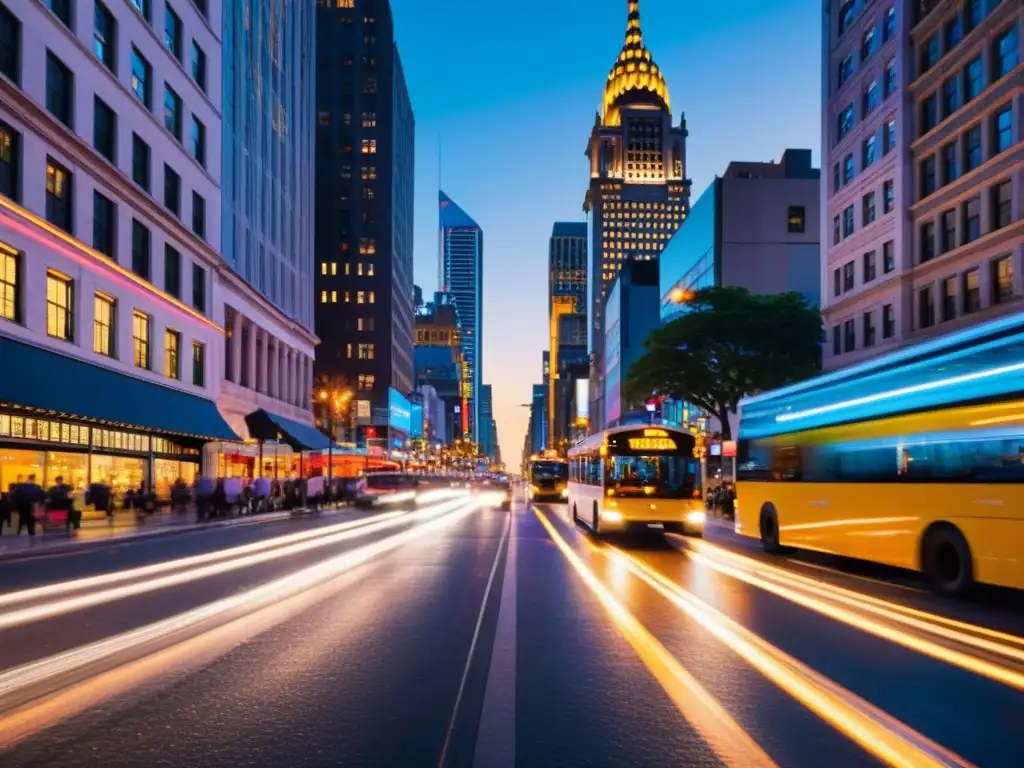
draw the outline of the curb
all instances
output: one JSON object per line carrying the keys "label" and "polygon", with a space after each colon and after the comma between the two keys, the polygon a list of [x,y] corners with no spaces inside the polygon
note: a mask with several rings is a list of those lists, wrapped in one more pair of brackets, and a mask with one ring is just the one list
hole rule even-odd
{"label": "curb", "polygon": [[[302,519],[306,516],[293,514],[300,510],[290,510],[251,516],[247,516],[187,525],[167,525],[148,530],[142,530],[126,534],[88,540],[69,539],[59,544],[12,552],[4,552],[0,543],[0,564],[44,557],[52,555],[91,551],[95,549],[132,543],[142,539],[152,539],[204,530],[246,525],[253,525],[293,519]],[[323,510],[321,514],[333,514],[347,507],[341,507],[337,509]]]}

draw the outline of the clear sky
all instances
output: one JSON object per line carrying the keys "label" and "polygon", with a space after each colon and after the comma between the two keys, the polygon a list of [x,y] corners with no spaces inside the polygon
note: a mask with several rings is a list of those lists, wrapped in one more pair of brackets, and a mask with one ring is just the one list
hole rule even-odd
{"label": "clear sky", "polygon": [[[507,465],[517,468],[528,420],[531,384],[540,383],[542,350],[547,346],[547,245],[554,220],[583,221],[582,204],[589,177],[585,149],[608,73],[624,39],[628,0],[392,0],[397,36],[417,122],[415,278],[427,298],[437,287],[438,182],[484,229],[483,381],[492,384],[499,442]],[[731,160],[775,160],[787,148],[812,148],[816,164],[820,155],[820,1],[806,0],[640,0],[644,41],[667,78],[676,123],[684,111],[689,131],[686,173],[693,180],[692,201]]]}

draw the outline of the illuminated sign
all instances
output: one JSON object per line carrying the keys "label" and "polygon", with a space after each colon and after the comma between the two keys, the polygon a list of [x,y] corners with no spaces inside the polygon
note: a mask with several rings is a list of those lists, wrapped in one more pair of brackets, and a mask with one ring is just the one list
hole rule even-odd
{"label": "illuminated sign", "polygon": [[666,437],[641,437],[639,438],[630,438],[628,442],[631,450],[669,451],[676,450],[676,443],[673,439]]}
{"label": "illuminated sign", "polygon": [[644,437],[667,437],[669,436],[667,431],[662,429],[644,429]]}
{"label": "illuminated sign", "polygon": [[731,441],[723,441],[722,446],[722,457],[736,457],[737,453],[737,442],[729,440]]}

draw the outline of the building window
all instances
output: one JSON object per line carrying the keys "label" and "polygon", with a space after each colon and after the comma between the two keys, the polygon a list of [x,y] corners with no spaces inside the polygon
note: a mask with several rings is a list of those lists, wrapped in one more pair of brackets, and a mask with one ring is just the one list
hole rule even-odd
{"label": "building window", "polygon": [[181,180],[179,175],[175,171],[165,164],[164,169],[164,204],[167,209],[176,216],[180,218],[181,202]]}
{"label": "building window", "polygon": [[204,240],[206,236],[206,200],[194,191],[192,192],[192,231]]}
{"label": "building window", "polygon": [[151,19],[151,7],[150,0],[130,0],[131,4],[135,9],[139,13],[149,22]]}
{"label": "building window", "polygon": [[133,133],[132,152],[132,173],[133,181],[141,188],[147,192],[150,192],[150,170],[151,166],[150,157],[150,149],[148,144],[140,138],[137,134]]}
{"label": "building window", "polygon": [[357,388],[361,390],[372,390],[375,382],[375,376],[372,374],[359,374],[357,380]]}
{"label": "building window", "polygon": [[832,349],[833,355],[838,355],[842,353],[841,342],[841,329],[839,325],[835,325],[832,330]]}
{"label": "building window", "polygon": [[963,203],[964,234],[962,241],[964,244],[969,243],[979,238],[981,234],[980,227],[980,217],[981,201],[979,196],[976,196]]}
{"label": "building window", "polygon": [[1012,118],[1012,111],[1010,106],[1007,106],[994,116],[994,140],[993,155],[998,154],[1010,148],[1013,143]]}
{"label": "building window", "polygon": [[976,267],[965,272],[963,276],[963,308],[966,315],[977,311],[981,309],[980,284],[980,270]]}
{"label": "building window", "polygon": [[152,68],[147,59],[146,60],[134,45],[131,50],[131,86],[134,93],[147,109],[152,110]]}
{"label": "building window", "polygon": [[176,298],[180,298],[181,294],[181,257],[179,252],[169,244],[165,244],[164,267],[164,288],[165,292]]}
{"label": "building window", "polygon": [[170,87],[165,84],[164,106],[165,110],[164,119],[165,128],[180,142],[182,138],[182,108],[181,97]]}
{"label": "building window", "polygon": [[875,162],[876,156],[876,136],[873,134],[864,139],[862,146],[862,168],[865,169],[869,167]]}
{"label": "building window", "polygon": [[839,243],[841,239],[841,233],[840,218],[838,215],[833,218],[833,243],[834,245]]}
{"label": "building window", "polygon": [[852,129],[854,124],[853,107],[851,103],[841,111],[838,117],[837,127],[838,139],[840,141],[846,137]]}
{"label": "building window", "polygon": [[1016,22],[995,40],[993,54],[993,81],[1009,74],[1017,65],[1019,60],[1018,51],[1018,36]]}
{"label": "building window", "polygon": [[110,295],[97,291],[94,296],[94,342],[93,349],[95,353],[112,358],[116,357],[116,300]]}
{"label": "building window", "polygon": [[896,15],[894,6],[891,6],[886,10],[883,22],[883,40],[887,41],[895,35],[896,27]]}
{"label": "building window", "polygon": [[874,316],[872,312],[865,312],[863,315],[863,347],[872,347],[875,343],[875,333]]}
{"label": "building window", "polygon": [[861,62],[867,60],[875,51],[877,47],[877,43],[874,25],[865,30],[861,43]]}
{"label": "building window", "polygon": [[19,290],[20,276],[20,255],[16,252],[0,243],[0,318],[15,322],[21,323],[21,302]]}
{"label": "building window", "polygon": [[887,155],[896,147],[896,120],[894,116],[887,119],[883,127],[883,156]]}
{"label": "building window", "polygon": [[165,332],[165,341],[164,372],[165,376],[171,379],[180,379],[180,355],[181,333],[168,329]]}
{"label": "building window", "polygon": [[946,279],[942,283],[942,309],[941,318],[943,322],[947,322],[956,318],[956,307],[957,277],[951,277]]}
{"label": "building window", "polygon": [[958,171],[957,152],[957,142],[955,138],[954,140],[944,145],[941,151],[942,157],[942,163],[943,185],[951,183],[957,179],[959,175]]}
{"label": "building window", "polygon": [[866,283],[873,281],[876,277],[876,251],[868,251],[863,256],[863,282]]}
{"label": "building window", "polygon": [[94,33],[93,46],[95,57],[112,72],[116,72],[116,21],[112,13],[100,1],[96,0],[94,8]]}
{"label": "building window", "polygon": [[150,245],[150,230],[137,220],[133,219],[132,226],[132,268],[133,272],[144,279],[149,280],[151,275],[150,266],[151,262]]}
{"label": "building window", "polygon": [[18,84],[21,25],[18,19],[0,2],[0,72],[14,82]]}
{"label": "building window", "polygon": [[982,162],[981,135],[981,126],[977,125],[966,132],[965,172],[969,172],[980,166]]}
{"label": "building window", "polygon": [[1012,221],[1011,198],[1012,193],[1011,188],[1011,182],[1006,180],[991,188],[992,222],[992,228],[993,230],[1009,226]]}
{"label": "building window", "polygon": [[921,165],[920,176],[921,198],[926,197],[935,192],[936,188],[936,163],[935,156],[933,155],[924,159]]}
{"label": "building window", "polygon": [[845,156],[843,162],[843,181],[844,185],[849,184],[853,179],[855,175],[853,155],[850,153]]}
{"label": "building window", "polygon": [[207,62],[206,55],[202,48],[193,40],[191,52],[191,75],[198,86],[206,93],[207,88]]}
{"label": "building window", "polygon": [[843,237],[850,237],[854,232],[854,206],[850,205],[843,212]]}
{"label": "building window", "polygon": [[1012,257],[1008,255],[991,262],[992,304],[1006,303],[1013,297],[1013,266]]}
{"label": "building window", "polygon": [[53,270],[47,270],[47,334],[52,337],[68,341],[73,341],[73,282],[69,277]]}
{"label": "building window", "polygon": [[919,135],[923,135],[935,128],[938,122],[938,100],[937,93],[933,92],[922,101],[920,111],[921,130]]}
{"label": "building window", "polygon": [[93,140],[95,149],[110,162],[116,165],[116,115],[106,103],[97,96],[94,99],[94,135]]}
{"label": "building window", "polygon": [[962,40],[964,32],[963,25],[963,19],[960,13],[956,13],[958,14],[946,24],[945,31],[945,50],[948,52]]}
{"label": "building window", "polygon": [[205,387],[205,345],[198,341],[192,341],[192,382],[194,386],[201,387]]}
{"label": "building window", "polygon": [[15,201],[19,200],[20,175],[19,171],[20,151],[20,135],[4,122],[0,121],[0,194],[5,196]]}
{"label": "building window", "polygon": [[855,277],[854,266],[854,261],[850,261],[843,265],[843,292],[846,293],[852,291],[855,285],[854,282]]}
{"label": "building window", "polygon": [[956,235],[956,221],[957,211],[953,209],[942,213],[941,220],[942,229],[941,236],[941,246],[943,254],[957,248]]}
{"label": "building window", "polygon": [[199,163],[205,167],[206,157],[206,126],[193,115],[191,118],[190,137],[190,151],[192,155]]}
{"label": "building window", "polygon": [[887,304],[883,306],[882,316],[883,318],[883,338],[889,338],[893,336],[895,332],[895,319],[894,306],[891,304]]}
{"label": "building window", "polygon": [[73,235],[73,215],[72,200],[73,190],[71,173],[53,159],[47,157],[46,203],[46,217],[48,221],[68,233]]}
{"label": "building window", "polygon": [[887,180],[883,182],[883,213],[888,214],[894,210],[894,184],[893,180]]}
{"label": "building window", "polygon": [[897,84],[896,71],[896,63],[895,59],[890,59],[886,65],[884,79],[884,97],[886,98],[895,92]]}
{"label": "building window", "polygon": [[204,315],[207,311],[206,288],[206,273],[204,268],[198,264],[192,264],[192,307]]}
{"label": "building window", "polygon": [[150,370],[150,317],[145,313],[136,309],[133,313],[133,364],[138,368]]}
{"label": "building window", "polygon": [[938,62],[939,56],[939,33],[935,32],[923,45],[920,52],[920,70],[919,74],[923,74],[932,68]]}
{"label": "building window", "polygon": [[935,322],[935,311],[932,286],[927,286],[919,290],[919,328],[928,328],[933,326]]}
{"label": "building window", "polygon": [[[804,206],[789,206],[788,211],[788,233],[804,233],[806,226],[806,210]],[[373,265],[371,264],[371,270]]]}
{"label": "building window", "polygon": [[358,346],[358,359],[373,360],[375,357],[375,345],[372,343],[360,343]]}
{"label": "building window", "polygon": [[960,94],[958,84],[958,76],[954,76],[946,80],[943,85],[943,117],[947,118],[955,113],[960,108]]}
{"label": "building window", "polygon": [[182,60],[182,23],[180,18],[168,2],[165,6],[165,19],[164,40],[166,47],[170,50],[174,57],[180,61]]}
{"label": "building window", "polygon": [[48,111],[69,128],[73,128],[73,112],[74,80],[72,72],[53,53],[47,51],[47,91],[46,95]]}
{"label": "building window", "polygon": [[975,98],[981,93],[984,88],[984,73],[981,56],[979,55],[970,61],[966,66],[964,72],[965,101],[969,101]]}
{"label": "building window", "polygon": [[71,4],[70,0],[45,0],[45,4],[64,25],[70,28],[72,27],[71,14]]}
{"label": "building window", "polygon": [[840,268],[835,268],[833,272],[833,293],[834,297],[839,297],[842,292],[842,277]]}
{"label": "building window", "polygon": [[887,274],[895,270],[895,262],[894,241],[884,241],[882,250],[883,254],[883,273]]}
{"label": "building window", "polygon": [[109,198],[94,190],[93,223],[93,236],[92,243],[95,250],[116,261],[115,251],[116,235],[116,206]]}
{"label": "building window", "polygon": [[843,326],[844,346],[844,352],[851,352],[855,350],[855,342],[856,338],[855,333],[855,323],[853,319],[851,319],[844,322]]}
{"label": "building window", "polygon": [[839,10],[838,31],[838,36],[842,36],[845,32],[852,25],[854,18],[854,14],[855,0],[843,0]]}
{"label": "building window", "polygon": [[862,114],[866,115],[873,111],[880,103],[879,91],[876,79],[872,79],[868,84],[863,95],[863,110]]}
{"label": "building window", "polygon": [[867,226],[875,221],[876,216],[875,193],[872,191],[862,197],[862,226]]}
{"label": "building window", "polygon": [[832,178],[833,180],[833,195],[839,191],[841,185],[840,168],[839,163],[835,163],[833,166]]}
{"label": "building window", "polygon": [[933,222],[926,222],[921,225],[920,230],[921,249],[920,258],[920,263],[924,263],[929,261],[935,257],[935,227]]}

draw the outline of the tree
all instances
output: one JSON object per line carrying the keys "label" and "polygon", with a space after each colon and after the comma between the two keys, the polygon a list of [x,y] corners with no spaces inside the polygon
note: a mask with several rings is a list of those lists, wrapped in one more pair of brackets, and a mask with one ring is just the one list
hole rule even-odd
{"label": "tree", "polygon": [[314,410],[325,433],[329,432],[328,425],[333,419],[332,427],[336,433],[339,425],[345,424],[353,399],[353,390],[347,377],[342,374],[318,374],[314,380],[313,397]]}
{"label": "tree", "polygon": [[690,402],[706,410],[721,422],[723,439],[732,439],[728,415],[734,413],[741,398],[761,391],[773,389],[814,375],[820,371],[822,328],[820,313],[801,295],[793,292],[770,295],[756,295],[737,287],[711,287],[695,292],[687,303],[685,313],[652,333],[645,343],[645,354],[629,368],[624,390],[627,399],[641,401],[653,395],[663,395]]}

